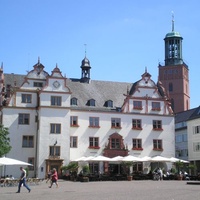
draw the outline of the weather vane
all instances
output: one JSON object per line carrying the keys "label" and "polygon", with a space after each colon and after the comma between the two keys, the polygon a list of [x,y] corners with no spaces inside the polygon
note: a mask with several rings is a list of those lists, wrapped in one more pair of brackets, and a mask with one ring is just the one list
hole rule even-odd
{"label": "weather vane", "polygon": [[85,48],[85,58],[86,56],[86,50],[87,44],[84,44]]}
{"label": "weather vane", "polygon": [[174,12],[172,10],[171,14],[172,12],[172,33],[174,30]]}

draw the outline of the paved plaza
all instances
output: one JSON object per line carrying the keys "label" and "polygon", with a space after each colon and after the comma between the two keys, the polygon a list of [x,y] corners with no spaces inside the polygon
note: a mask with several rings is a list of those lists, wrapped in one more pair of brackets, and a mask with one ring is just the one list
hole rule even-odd
{"label": "paved plaza", "polygon": [[200,196],[200,185],[188,185],[186,181],[154,181],[150,180],[144,181],[111,181],[89,182],[75,182],[59,180],[59,189],[54,184],[51,189],[47,187],[50,186],[44,181],[37,185],[30,185],[31,189],[30,194],[25,188],[21,187],[21,193],[17,194],[17,187],[0,187],[0,199],[3,200],[60,200],[58,199],[67,200],[130,200],[155,200],[159,199],[166,200],[199,200]]}

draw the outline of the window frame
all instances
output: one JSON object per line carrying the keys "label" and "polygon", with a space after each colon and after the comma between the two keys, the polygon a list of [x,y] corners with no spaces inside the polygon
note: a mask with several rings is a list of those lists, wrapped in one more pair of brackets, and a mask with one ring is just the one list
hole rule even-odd
{"label": "window frame", "polygon": [[73,127],[79,127],[78,122],[78,116],[70,116],[70,126]]}
{"label": "window frame", "polygon": [[143,150],[142,143],[142,139],[140,138],[133,138],[132,141],[132,150]]}
{"label": "window frame", "polygon": [[21,125],[29,125],[30,123],[30,114],[28,113],[19,113],[18,116],[18,124]]}
{"label": "window frame", "polygon": [[89,117],[89,127],[96,128],[100,128],[99,123],[99,117]]}
{"label": "window frame", "polygon": [[22,148],[34,148],[34,136],[32,135],[23,135],[22,138]]}
{"label": "window frame", "polygon": [[162,125],[162,120],[153,120],[152,122],[153,130],[154,130],[158,131],[163,130]]}
{"label": "window frame", "polygon": [[111,128],[120,129],[121,129],[121,118],[111,118]]}
{"label": "window frame", "polygon": [[89,99],[91,100],[88,100],[87,104],[88,106],[95,107],[96,105],[95,106],[96,103],[94,99]]}
{"label": "window frame", "polygon": [[142,130],[142,120],[140,119],[132,119],[132,129],[137,130]]}
{"label": "window frame", "polygon": [[78,104],[78,99],[74,97],[72,99],[71,97],[70,104],[72,106],[77,106]]}
{"label": "window frame", "polygon": [[152,102],[152,110],[155,111],[160,111],[161,109],[161,103],[159,102]]}
{"label": "window frame", "polygon": [[120,138],[111,138],[111,149],[121,149],[121,142]]}
{"label": "window frame", "polygon": [[51,96],[51,106],[60,106],[58,107],[62,106],[62,97],[60,96]]}
{"label": "window frame", "polygon": [[[49,146],[49,156],[52,157],[60,157],[61,153],[61,147],[59,146],[54,145],[52,146],[53,145]],[[53,152],[53,156],[52,154]]]}
{"label": "window frame", "polygon": [[99,137],[89,137],[89,149],[100,149],[99,144]]}
{"label": "window frame", "polygon": [[50,123],[50,134],[61,134],[61,124],[59,123]]}
{"label": "window frame", "polygon": [[153,139],[153,150],[156,151],[163,151],[163,141],[160,139]]}
{"label": "window frame", "polygon": [[77,148],[78,146],[78,137],[76,136],[70,136],[70,148]]}
{"label": "window frame", "polygon": [[43,85],[43,82],[33,82],[33,87],[41,87],[42,89]]}
{"label": "window frame", "polygon": [[194,126],[194,129],[193,134],[200,134],[200,126]]}
{"label": "window frame", "polygon": [[142,110],[142,101],[134,100],[133,101],[133,109],[138,110]]}
{"label": "window frame", "polygon": [[27,94],[23,93],[22,95],[21,93],[21,103],[32,103],[32,94]]}

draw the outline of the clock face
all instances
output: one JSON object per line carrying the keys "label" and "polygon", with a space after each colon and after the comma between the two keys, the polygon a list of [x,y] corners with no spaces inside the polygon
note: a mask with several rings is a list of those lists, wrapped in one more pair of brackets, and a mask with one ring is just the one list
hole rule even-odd
{"label": "clock face", "polygon": [[61,84],[57,81],[56,80],[53,84],[55,88],[58,88],[60,85]]}

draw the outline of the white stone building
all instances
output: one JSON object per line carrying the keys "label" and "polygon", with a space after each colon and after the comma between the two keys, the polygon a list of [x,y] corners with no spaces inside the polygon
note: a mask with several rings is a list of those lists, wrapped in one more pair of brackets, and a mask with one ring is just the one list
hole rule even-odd
{"label": "white stone building", "polygon": [[190,163],[194,164],[197,168],[196,168],[195,172],[198,173],[200,172],[200,107],[196,107],[198,108],[193,109],[194,111],[190,117],[187,122],[188,138],[188,158],[190,162]]}
{"label": "white stone building", "polygon": [[[44,71],[44,67],[39,61],[27,75],[4,74],[2,68],[0,73],[1,89],[1,122],[4,126],[9,128],[12,149],[6,156],[34,164],[29,169],[29,176],[44,178],[49,169],[56,167],[60,173],[60,167],[82,156],[87,156],[104,155],[110,157],[132,155],[140,157],[160,155],[168,157],[175,156],[174,125],[174,116],[165,90],[160,82],[156,83],[151,79],[151,75],[146,70],[139,81],[132,83],[127,83],[90,80],[90,61],[85,57],[81,64],[82,75],[80,79],[72,79],[64,77],[57,66],[53,70],[51,74]],[[5,173],[9,175],[18,176],[19,172],[18,167],[7,167]],[[140,163],[135,166],[136,170],[142,171],[146,165]],[[108,166],[105,164],[102,170],[108,170]],[[97,163],[90,167],[98,168]]]}

